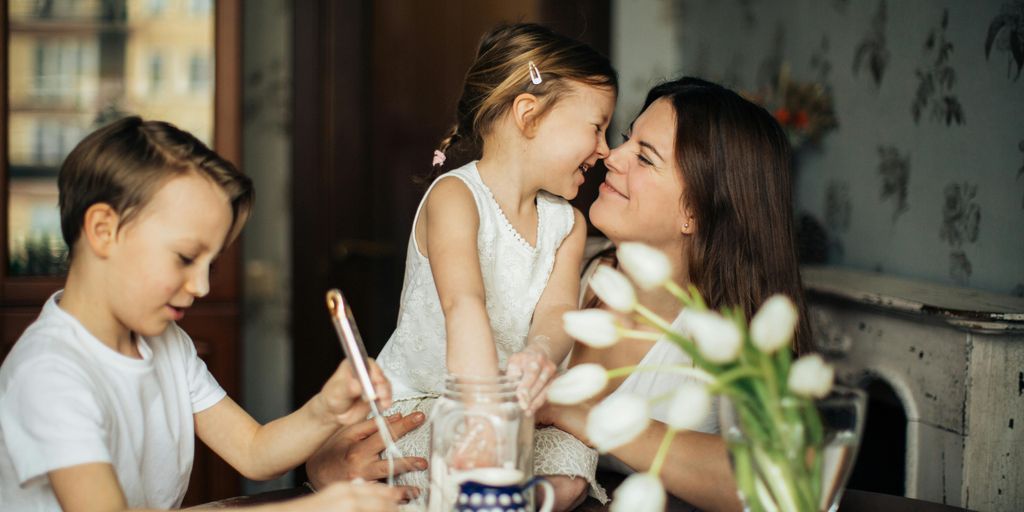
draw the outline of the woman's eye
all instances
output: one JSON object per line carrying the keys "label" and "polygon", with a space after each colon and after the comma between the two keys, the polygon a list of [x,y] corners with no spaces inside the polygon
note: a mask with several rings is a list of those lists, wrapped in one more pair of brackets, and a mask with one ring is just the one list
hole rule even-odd
{"label": "woman's eye", "polygon": [[194,259],[181,254],[178,254],[180,260],[183,264],[187,266],[192,264],[195,260]]}
{"label": "woman's eye", "polygon": [[650,160],[643,156],[643,154],[638,153],[637,156],[638,160],[640,161],[642,165],[647,166],[653,165],[653,164]]}

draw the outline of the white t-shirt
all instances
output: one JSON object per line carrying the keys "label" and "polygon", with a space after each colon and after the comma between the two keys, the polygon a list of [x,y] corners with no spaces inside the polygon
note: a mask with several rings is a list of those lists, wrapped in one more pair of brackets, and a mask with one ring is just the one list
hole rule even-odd
{"label": "white t-shirt", "polygon": [[130,507],[174,508],[180,505],[185,493],[194,458],[194,414],[212,406],[227,395],[201,361],[189,336],[174,323],[160,336],[137,340],[142,359],[135,359],[117,353],[90,334],[83,325],[57,305],[60,291],[48,300],[36,321],[22,334],[0,369],[0,510],[61,510],[47,478],[47,472],[83,463],[102,462],[111,463]]}

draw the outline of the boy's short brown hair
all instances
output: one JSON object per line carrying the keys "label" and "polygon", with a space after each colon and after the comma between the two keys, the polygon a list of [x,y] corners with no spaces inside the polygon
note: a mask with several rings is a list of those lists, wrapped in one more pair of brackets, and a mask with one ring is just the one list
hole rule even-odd
{"label": "boy's short brown hair", "polygon": [[108,203],[120,216],[122,226],[131,220],[170,178],[194,172],[209,179],[227,193],[234,216],[228,239],[232,240],[240,231],[250,212],[254,194],[252,182],[233,165],[213,151],[192,135],[167,122],[143,120],[136,115],[116,121],[88,135],[73,149],[64,162],[58,175],[59,201],[62,235],[69,248],[69,258],[80,235],[87,209],[97,203]]}

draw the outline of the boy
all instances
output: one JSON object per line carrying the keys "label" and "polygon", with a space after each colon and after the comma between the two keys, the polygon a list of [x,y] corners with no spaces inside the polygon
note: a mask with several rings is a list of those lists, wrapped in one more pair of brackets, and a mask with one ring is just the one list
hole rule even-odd
{"label": "boy", "polygon": [[[208,269],[223,247],[237,236],[250,212],[253,194],[251,181],[192,136],[166,123],[127,117],[89,135],[67,156],[58,178],[62,234],[70,250],[70,265],[64,289],[50,297],[38,318],[19,339],[0,369],[0,510],[122,510],[128,508],[168,508],[180,505],[191,473],[195,435],[247,478],[273,479],[304,461],[336,430],[364,418],[368,411],[348,362],[343,363],[318,394],[295,413],[261,426],[228,397],[198,357],[191,339],[176,325],[193,301],[209,293]],[[401,493],[382,486],[347,483],[280,506],[293,509],[393,510]],[[390,386],[375,366],[377,388],[390,400]]]}

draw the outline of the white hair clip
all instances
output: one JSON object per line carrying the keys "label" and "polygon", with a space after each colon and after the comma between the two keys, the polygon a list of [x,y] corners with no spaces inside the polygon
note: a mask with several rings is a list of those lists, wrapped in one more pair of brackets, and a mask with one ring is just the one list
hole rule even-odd
{"label": "white hair clip", "polygon": [[534,85],[538,85],[542,83],[542,78],[538,68],[533,61],[528,61],[528,67],[531,81]]}

